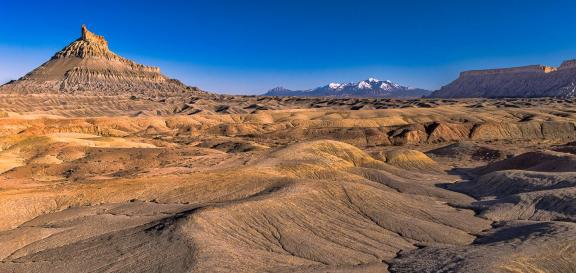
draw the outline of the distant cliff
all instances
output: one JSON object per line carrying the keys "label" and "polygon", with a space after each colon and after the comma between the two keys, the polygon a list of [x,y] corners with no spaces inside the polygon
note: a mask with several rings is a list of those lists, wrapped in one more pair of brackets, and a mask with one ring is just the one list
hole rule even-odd
{"label": "distant cliff", "polygon": [[430,97],[447,98],[459,98],[482,97],[496,98],[501,97],[576,97],[576,60],[565,61],[559,68],[540,65],[535,65],[519,67],[498,69],[466,71],[461,73],[459,78],[451,83],[432,93]]}

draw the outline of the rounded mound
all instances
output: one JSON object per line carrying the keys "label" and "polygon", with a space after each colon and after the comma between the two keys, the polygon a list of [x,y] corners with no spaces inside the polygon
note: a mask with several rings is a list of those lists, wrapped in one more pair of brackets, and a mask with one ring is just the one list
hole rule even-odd
{"label": "rounded mound", "polygon": [[498,171],[486,174],[470,182],[451,185],[450,189],[465,193],[476,197],[495,196],[501,196],[536,191],[558,189],[572,187],[576,187],[576,173],[553,173],[513,170],[506,170],[504,171]]}
{"label": "rounded mound", "polygon": [[514,169],[519,170],[524,170],[546,172],[576,172],[576,155],[565,153],[550,151],[538,151],[534,152],[529,152],[504,160],[492,163],[485,167],[478,169],[479,173],[484,174],[501,170],[510,170]]}
{"label": "rounded mound", "polygon": [[416,150],[404,149],[399,149],[397,150],[390,151],[384,152],[381,156],[383,161],[389,164],[403,169],[414,170],[425,170],[439,172],[441,167],[432,159],[422,152]]}
{"label": "rounded mound", "polygon": [[366,153],[353,145],[341,142],[329,140],[319,140],[295,144],[272,154],[272,157],[289,161],[297,160],[302,161],[312,161],[316,164],[325,165],[332,167],[355,167],[372,166],[379,163]]}

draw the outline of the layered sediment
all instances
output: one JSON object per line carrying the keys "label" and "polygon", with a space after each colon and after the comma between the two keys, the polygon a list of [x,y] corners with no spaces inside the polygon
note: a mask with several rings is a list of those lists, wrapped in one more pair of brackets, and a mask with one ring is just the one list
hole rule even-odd
{"label": "layered sediment", "polygon": [[459,78],[451,83],[432,93],[431,97],[442,98],[465,98],[484,97],[491,98],[514,97],[559,97],[566,98],[576,96],[576,60],[570,60],[564,62],[559,68],[541,65],[534,65],[511,68],[480,70],[466,71],[461,73]]}
{"label": "layered sediment", "polygon": [[82,26],[81,37],[76,40],[55,54],[51,59],[18,80],[9,83],[1,87],[2,92],[33,93],[76,93],[101,95],[136,94],[142,94],[146,96],[159,96],[165,94],[193,92],[198,92],[196,88],[189,88],[177,80],[171,79],[160,73],[160,68],[136,63],[120,56],[111,51],[105,38],[89,31],[86,27]]}

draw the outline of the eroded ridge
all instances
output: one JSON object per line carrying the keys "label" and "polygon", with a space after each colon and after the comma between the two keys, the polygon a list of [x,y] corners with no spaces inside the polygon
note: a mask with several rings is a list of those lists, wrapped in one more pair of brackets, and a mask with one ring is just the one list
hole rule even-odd
{"label": "eroded ridge", "polygon": [[0,271],[17,272],[77,271],[144,272],[389,272],[510,272],[536,269],[545,272],[568,272],[573,269],[574,231],[574,140],[572,115],[553,106],[520,109],[487,104],[479,108],[476,101],[426,108],[374,110],[341,110],[333,109],[265,110],[241,114],[210,114],[122,117],[70,117],[20,114],[0,119],[0,244]]}

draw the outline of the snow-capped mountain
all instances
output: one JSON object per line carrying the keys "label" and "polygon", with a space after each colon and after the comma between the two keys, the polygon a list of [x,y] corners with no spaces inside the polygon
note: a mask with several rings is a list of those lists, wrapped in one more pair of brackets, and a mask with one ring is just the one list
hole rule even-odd
{"label": "snow-capped mountain", "polygon": [[399,85],[388,80],[383,81],[373,78],[369,78],[369,79],[353,83],[331,83],[327,85],[313,89],[305,90],[291,90],[281,87],[277,87],[268,91],[263,95],[268,96],[311,96],[316,97],[320,96],[337,97],[382,98],[415,98],[429,95],[431,91]]}

